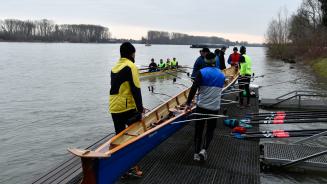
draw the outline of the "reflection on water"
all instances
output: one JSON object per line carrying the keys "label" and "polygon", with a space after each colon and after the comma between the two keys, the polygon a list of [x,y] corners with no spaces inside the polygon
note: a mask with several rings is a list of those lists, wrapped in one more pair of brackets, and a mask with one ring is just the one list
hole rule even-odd
{"label": "reflection on water", "polygon": [[[107,111],[108,107],[108,95],[110,80],[110,69],[119,58],[119,44],[93,44],[33,43],[0,43],[0,124],[0,145],[2,149],[0,153],[0,183],[15,183],[28,182],[66,157],[68,147],[78,147],[83,148],[113,131],[113,127],[110,116]],[[298,81],[261,89],[260,95],[264,97],[273,97],[295,89],[309,89],[320,91],[326,91],[326,83],[322,84],[311,74],[310,69],[299,64],[292,65],[277,61],[270,61],[266,58],[264,48],[248,48],[248,55],[253,59],[253,71],[258,75],[275,72],[282,72],[277,75],[271,74],[257,79],[253,82],[259,85],[267,85],[282,81],[302,78]],[[150,109],[155,107],[163,101],[176,94],[184,88],[191,85],[185,73],[179,73],[178,78],[169,75],[145,79],[141,81],[144,106]],[[199,54],[198,49],[191,49],[187,46],[154,45],[148,48],[143,45],[136,45],[136,64],[141,67],[147,66],[151,58],[155,58],[156,62],[162,59],[176,57],[180,65],[192,66]],[[148,91],[148,86],[154,86],[154,92],[164,94],[155,94]],[[177,79],[177,84],[173,84],[173,78]],[[226,55],[231,52],[228,48]]]}

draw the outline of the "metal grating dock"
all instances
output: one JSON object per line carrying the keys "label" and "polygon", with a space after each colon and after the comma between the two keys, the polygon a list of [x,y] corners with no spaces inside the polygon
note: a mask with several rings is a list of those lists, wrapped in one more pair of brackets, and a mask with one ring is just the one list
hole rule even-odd
{"label": "metal grating dock", "polygon": [[[303,158],[307,156],[327,150],[327,148],[322,147],[318,147],[299,145],[272,143],[264,143],[263,146],[263,152],[264,150],[263,159],[264,163],[270,165],[280,165],[288,163],[295,160]],[[322,168],[323,170],[327,170],[327,154],[325,154],[302,162],[297,165],[298,167],[311,168]]]}
{"label": "metal grating dock", "polygon": [[[141,160],[139,164],[144,172],[144,176],[139,179],[130,179],[117,181],[117,183],[132,183],[161,184],[174,183],[178,184],[187,183],[201,183],[205,184],[209,183],[236,184],[242,184],[247,183],[256,184],[260,183],[260,164],[259,160],[260,156],[259,141],[247,141],[235,139],[230,136],[230,129],[225,127],[221,119],[217,124],[214,137],[209,148],[207,161],[198,163],[193,161],[193,140],[194,128],[192,123],[187,125],[153,150]],[[40,178],[36,179],[34,183],[53,183],[51,184],[64,183],[75,184],[80,183],[82,177],[80,159],[75,157],[69,159]],[[238,109],[235,104],[224,105],[222,108],[228,110],[229,117],[240,117],[247,113],[258,113],[258,98],[251,98],[251,107],[246,109]],[[232,94],[224,99],[235,100],[236,95]],[[93,148],[102,143],[105,138],[90,147]],[[259,130],[255,126],[253,130]]]}

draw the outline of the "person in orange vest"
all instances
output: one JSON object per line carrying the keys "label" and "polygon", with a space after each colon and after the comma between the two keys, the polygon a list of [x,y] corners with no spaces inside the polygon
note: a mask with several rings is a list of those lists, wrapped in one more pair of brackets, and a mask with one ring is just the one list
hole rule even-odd
{"label": "person in orange vest", "polygon": [[228,59],[228,64],[230,64],[232,66],[238,67],[240,59],[240,55],[241,56],[238,52],[238,48],[236,47],[233,48],[233,53],[231,54],[230,55]]}

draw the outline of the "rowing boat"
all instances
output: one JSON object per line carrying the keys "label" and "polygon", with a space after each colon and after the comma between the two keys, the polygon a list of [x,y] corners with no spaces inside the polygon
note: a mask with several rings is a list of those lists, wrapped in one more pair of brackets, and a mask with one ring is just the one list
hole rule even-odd
{"label": "rowing boat", "polygon": [[[145,115],[143,119],[133,124],[117,135],[107,141],[94,150],[84,150],[72,148],[68,150],[73,154],[81,158],[83,171],[83,179],[82,184],[106,184],[115,182],[129,169],[140,161],[145,155],[162,142],[186,124],[185,120],[186,120],[189,112],[185,112],[185,105],[190,88],[187,88],[164,103],[160,105]],[[224,91],[234,84],[239,75],[239,71],[232,67],[227,69],[223,70],[226,79],[223,91]],[[195,103],[193,103],[191,109],[195,109]]]}
{"label": "rowing boat", "polygon": [[147,67],[147,69],[139,69],[142,70],[147,70],[145,71],[139,72],[139,77],[142,79],[148,77],[152,77],[165,75],[169,75],[169,73],[185,72],[186,67],[181,66],[176,69],[169,69],[161,70],[153,72],[149,72]]}

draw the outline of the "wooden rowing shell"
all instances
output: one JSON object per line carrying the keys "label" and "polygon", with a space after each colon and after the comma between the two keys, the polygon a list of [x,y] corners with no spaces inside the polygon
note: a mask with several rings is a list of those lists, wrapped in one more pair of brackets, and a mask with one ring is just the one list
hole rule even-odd
{"label": "wooden rowing shell", "polygon": [[171,73],[175,74],[179,72],[185,72],[186,69],[187,68],[182,66],[177,69],[174,69],[162,70],[154,72],[148,72],[148,69],[145,70],[147,71],[140,72],[139,75],[140,79],[143,79],[149,77],[153,77],[165,75],[169,75],[169,73]]}
{"label": "wooden rowing shell", "polygon": [[[117,135],[113,137],[96,149],[92,150],[68,149],[72,154],[81,157],[83,172],[83,184],[103,184],[114,183],[128,170],[139,162],[146,154],[185,125],[187,122],[177,123],[173,123],[182,121],[186,119],[188,112],[185,112],[184,108],[190,88],[188,88],[181,92],[164,103],[160,105],[145,115],[144,119],[133,124]],[[223,70],[226,78],[225,85],[223,91],[229,88],[237,79],[239,75],[239,71],[233,67]],[[192,111],[195,107],[195,104],[192,105]]]}

